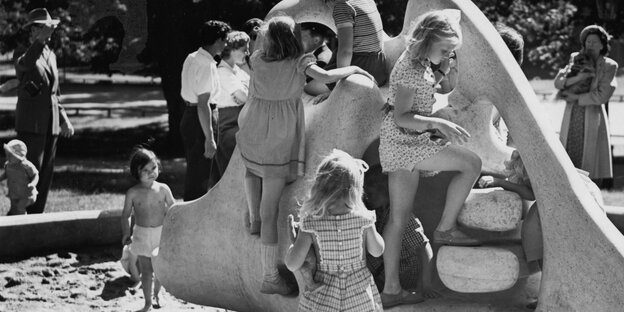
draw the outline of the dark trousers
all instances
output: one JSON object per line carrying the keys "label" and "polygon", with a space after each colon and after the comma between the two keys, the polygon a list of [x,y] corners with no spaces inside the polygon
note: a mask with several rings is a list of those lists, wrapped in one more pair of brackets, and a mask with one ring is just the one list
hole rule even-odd
{"label": "dark trousers", "polygon": [[[196,199],[206,194],[209,188],[209,180],[211,173],[211,169],[212,159],[204,158],[205,144],[206,139],[200,124],[197,108],[196,106],[186,106],[180,125],[180,132],[184,146],[186,162],[186,170],[184,192],[183,199],[187,201]],[[214,133],[219,134],[216,130],[217,124],[215,110],[213,110],[212,124]]]}
{"label": "dark trousers", "polygon": [[[236,146],[235,134],[239,130],[238,123],[238,117],[243,106],[238,106],[234,107],[218,108],[219,115],[218,126],[219,132],[217,144],[217,152],[216,152],[212,167],[212,172],[215,177],[211,176],[211,181],[216,184],[225,171],[228,165],[233,152]],[[219,173],[217,178],[215,172]]]}
{"label": "dark trousers", "polygon": [[57,143],[58,139],[58,135],[44,134],[40,134],[25,132],[17,132],[17,138],[25,143],[27,147],[27,159],[32,162],[39,172],[39,180],[36,188],[38,192],[37,198],[34,204],[26,207],[27,214],[42,213],[45,207],[49,190],[52,180]]}

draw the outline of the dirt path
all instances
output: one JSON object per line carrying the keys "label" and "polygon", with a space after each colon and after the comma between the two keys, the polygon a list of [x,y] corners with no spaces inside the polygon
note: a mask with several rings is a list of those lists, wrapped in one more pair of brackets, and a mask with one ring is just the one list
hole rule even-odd
{"label": "dirt path", "polygon": [[[117,247],[107,247],[105,248],[93,248],[72,252],[60,252],[10,263],[0,263],[0,311],[107,311],[135,311],[143,307],[144,302],[141,289],[135,290],[131,288],[133,284],[117,260],[121,257],[121,250]],[[190,311],[223,312],[228,310],[200,306],[185,302],[176,298],[164,291],[161,296],[161,303],[163,307],[151,311]]]}

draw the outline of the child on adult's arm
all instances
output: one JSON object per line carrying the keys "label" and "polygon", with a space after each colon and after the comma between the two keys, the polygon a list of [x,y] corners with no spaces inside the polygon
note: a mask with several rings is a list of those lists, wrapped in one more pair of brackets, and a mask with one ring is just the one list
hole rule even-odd
{"label": "child on adult's arm", "polygon": [[[138,257],[140,266],[142,287],[146,304],[140,311],[149,311],[152,306],[152,281],[154,288],[154,307],[160,308],[159,295],[161,285],[158,279],[153,277],[153,270],[151,258],[157,255],[164,218],[168,210],[175,202],[170,188],[165,184],[156,181],[159,174],[160,161],[152,151],[144,148],[137,148],[132,154],[130,160],[130,167],[131,173],[139,182],[127,191],[121,220],[122,236],[122,245],[130,244],[130,251]],[[130,229],[130,216],[134,216],[135,223],[131,237]]]}
{"label": "child on adult's arm", "polygon": [[0,174],[0,181],[7,179],[8,196],[10,200],[10,209],[7,215],[15,215],[26,214],[26,207],[35,202],[38,194],[36,187],[39,180],[39,176],[38,171],[34,165],[26,159],[27,149],[25,143],[19,140],[12,140],[8,143],[4,144],[4,148],[6,157],[6,161],[4,165],[4,172]]}

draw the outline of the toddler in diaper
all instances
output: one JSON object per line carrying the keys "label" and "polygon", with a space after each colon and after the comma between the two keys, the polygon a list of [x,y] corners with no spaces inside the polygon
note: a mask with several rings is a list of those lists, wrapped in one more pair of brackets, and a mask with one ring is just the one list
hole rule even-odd
{"label": "toddler in diaper", "polygon": [[[129,245],[129,251],[138,257],[141,280],[145,301],[145,305],[140,311],[149,311],[152,307],[152,283],[154,293],[153,298],[155,307],[160,308],[159,295],[161,285],[158,279],[153,276],[153,270],[151,258],[157,256],[163,222],[167,212],[174,202],[174,198],[170,189],[167,185],[156,181],[160,168],[160,162],[154,153],[147,149],[140,147],[134,150],[130,159],[130,169],[131,173],[138,183],[127,191],[121,220],[122,236],[122,245]],[[134,220],[134,225],[131,232],[131,216]]]}

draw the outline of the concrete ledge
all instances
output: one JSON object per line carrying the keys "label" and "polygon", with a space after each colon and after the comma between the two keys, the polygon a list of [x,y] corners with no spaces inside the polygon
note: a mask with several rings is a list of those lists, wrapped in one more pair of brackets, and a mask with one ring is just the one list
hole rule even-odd
{"label": "concrete ledge", "polygon": [[520,246],[474,247],[443,246],[439,250],[436,263],[439,275],[441,280],[445,286],[454,291],[464,293],[481,293],[502,291],[513,287],[520,277],[528,275],[528,269],[521,256],[517,254],[522,252]]}
{"label": "concrete ledge", "polygon": [[2,244],[0,251],[0,260],[14,259],[41,254],[45,252],[99,245],[121,244],[121,228],[120,223],[121,209],[104,211],[94,210],[51,213],[27,215],[0,217],[0,240]]}
{"label": "concrete ledge", "polygon": [[522,217],[523,202],[518,194],[513,192],[503,190],[500,188],[489,188],[487,189],[473,189],[466,200],[458,217],[458,222],[463,225],[469,228],[486,230],[491,231],[509,231],[517,228]]}

